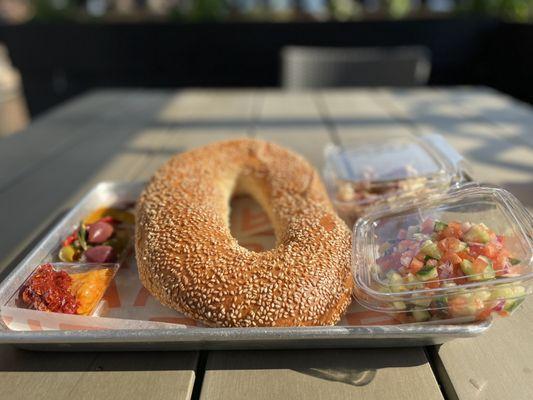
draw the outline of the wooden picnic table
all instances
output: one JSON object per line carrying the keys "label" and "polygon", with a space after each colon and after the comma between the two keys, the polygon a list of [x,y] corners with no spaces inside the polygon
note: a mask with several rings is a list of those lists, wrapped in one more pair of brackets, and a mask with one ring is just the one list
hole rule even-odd
{"label": "wooden picnic table", "polygon": [[[280,143],[301,153],[320,169],[323,145],[334,137],[369,136],[375,132],[440,133],[470,160],[475,179],[506,186],[529,206],[533,207],[533,109],[487,88],[460,87],[454,88],[331,90],[299,93],[271,90],[97,90],[75,99],[37,119],[27,130],[0,141],[0,280],[14,266],[57,218],[95,183],[105,180],[145,180],[172,154],[213,141],[241,136],[259,137]],[[486,335],[477,338],[457,340],[438,347],[418,348],[320,350],[109,353],[44,353],[24,351],[7,345],[0,346],[0,399],[7,399],[152,399],[342,399],[515,399],[533,399],[533,299],[529,299],[512,318],[498,320]]]}

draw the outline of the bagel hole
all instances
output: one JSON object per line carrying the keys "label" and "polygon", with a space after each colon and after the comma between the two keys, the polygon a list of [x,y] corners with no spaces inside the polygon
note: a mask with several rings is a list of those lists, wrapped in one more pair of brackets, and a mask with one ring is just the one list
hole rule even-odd
{"label": "bagel hole", "polygon": [[239,245],[251,251],[258,252],[262,252],[270,250],[275,247],[276,241],[273,226],[267,214],[260,204],[250,195],[239,194],[232,198],[230,204],[230,230],[233,237],[237,239]]}

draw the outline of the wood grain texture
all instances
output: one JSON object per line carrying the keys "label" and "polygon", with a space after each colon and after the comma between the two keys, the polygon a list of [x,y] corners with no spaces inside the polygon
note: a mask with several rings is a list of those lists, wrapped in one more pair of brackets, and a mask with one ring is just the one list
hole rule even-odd
{"label": "wood grain texture", "polygon": [[423,352],[408,349],[372,350],[347,350],[283,351],[225,352],[210,352],[207,364],[201,395],[201,400],[278,399],[362,399],[396,400],[400,399],[421,400],[443,399]]}
{"label": "wood grain texture", "polygon": [[[86,135],[91,135],[94,125],[94,115],[102,115],[98,120],[113,120],[117,123],[127,109],[127,100],[129,96],[125,96],[118,92],[101,91],[103,92],[94,92],[68,103],[63,107],[56,109],[33,121],[28,128],[14,135],[2,139],[0,150],[0,191],[17,179],[23,176],[43,164],[51,157],[62,152],[70,151],[70,147],[75,146],[77,140]],[[135,95],[135,91],[131,95]]]}
{"label": "wood grain texture", "polygon": [[155,125],[165,127],[151,133],[153,141],[145,141],[144,146],[134,142],[131,147],[147,150],[147,145],[152,154],[150,162],[145,168],[141,175],[141,179],[148,179],[157,168],[175,154],[216,141],[233,139],[250,135],[254,124],[254,107],[260,96],[250,91],[237,91],[217,90],[213,91],[197,90],[193,90],[176,94],[159,115]]}
{"label": "wood grain texture", "polygon": [[316,97],[310,92],[263,91],[263,100],[257,108],[257,119],[254,131],[254,136],[262,139],[269,140],[296,151],[310,161],[320,172],[323,166],[323,147],[331,140],[326,127],[319,112]]}
{"label": "wood grain texture", "polygon": [[118,399],[122,400],[147,399],[190,399],[195,375],[194,371],[197,361],[197,352],[163,353],[65,353],[31,352],[16,349],[9,346],[0,346],[0,398],[7,400],[31,400],[42,398],[58,400],[84,399]]}

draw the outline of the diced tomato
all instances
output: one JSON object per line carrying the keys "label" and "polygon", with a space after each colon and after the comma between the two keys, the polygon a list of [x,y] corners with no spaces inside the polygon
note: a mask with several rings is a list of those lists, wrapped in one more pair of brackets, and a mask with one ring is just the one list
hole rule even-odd
{"label": "diced tomato", "polygon": [[479,257],[475,259],[472,266],[474,273],[479,274],[484,272],[488,265],[488,262],[484,259],[481,257]]}
{"label": "diced tomato", "polygon": [[463,234],[462,230],[462,226],[460,223],[456,222],[450,222],[446,228],[442,230],[439,236],[441,238],[450,237],[454,237],[458,239],[461,239]]}
{"label": "diced tomato", "polygon": [[454,237],[446,237],[438,242],[438,247],[441,251],[446,252],[456,252],[460,249],[461,241],[458,239]]}
{"label": "diced tomato", "polygon": [[493,261],[493,267],[495,271],[497,276],[501,276],[508,271],[505,271],[505,267],[508,262],[508,258],[500,253],[497,256]]}
{"label": "diced tomato", "polygon": [[462,260],[460,256],[453,252],[447,252],[442,256],[441,261],[445,262],[448,261],[453,264],[457,264],[461,263]]}
{"label": "diced tomato", "polygon": [[472,261],[476,258],[474,257],[472,257],[467,250],[466,250],[456,253],[460,258],[464,260],[464,259],[474,262]]}
{"label": "diced tomato", "polygon": [[439,281],[430,281],[425,284],[425,287],[428,288],[433,289],[441,287]]}
{"label": "diced tomato", "polygon": [[425,234],[428,234],[433,232],[434,230],[435,222],[433,219],[429,218],[427,218],[421,225],[421,232]]}
{"label": "diced tomato", "polygon": [[459,264],[455,264],[453,267],[454,275],[455,279],[454,280],[455,283],[459,285],[462,284],[467,283],[467,279],[465,277],[464,279],[464,274]]}
{"label": "diced tomato", "polygon": [[423,268],[424,264],[424,262],[415,258],[411,261],[409,268],[409,269],[411,273],[416,274],[419,270]]}
{"label": "diced tomato", "polygon": [[409,322],[408,319],[409,319],[405,312],[401,312],[403,313],[396,313],[391,316],[396,320],[401,323],[405,323]]}
{"label": "diced tomato", "polygon": [[490,308],[486,308],[484,309],[476,315],[476,320],[480,321],[485,320],[489,318],[492,312],[492,309]]}
{"label": "diced tomato", "polygon": [[503,317],[505,317],[509,316],[509,312],[508,312],[504,310],[501,311],[497,313],[499,314],[499,315]]}
{"label": "diced tomato", "polygon": [[415,257],[417,260],[424,261],[426,257],[426,254],[425,254],[421,252],[419,252]]}
{"label": "diced tomato", "polygon": [[457,297],[448,300],[448,306],[453,315],[461,315],[463,311],[467,305],[467,301],[465,298],[461,297]]}
{"label": "diced tomato", "polygon": [[497,246],[493,243],[488,243],[482,248],[481,253],[486,256],[492,259],[495,258],[498,252],[498,250]]}
{"label": "diced tomato", "polygon": [[77,232],[75,232],[73,233],[63,241],[63,247],[69,246],[71,244],[77,239]]}
{"label": "diced tomato", "polygon": [[483,254],[484,245],[471,243],[469,246],[469,249],[470,255],[474,257],[475,258],[482,254]]}

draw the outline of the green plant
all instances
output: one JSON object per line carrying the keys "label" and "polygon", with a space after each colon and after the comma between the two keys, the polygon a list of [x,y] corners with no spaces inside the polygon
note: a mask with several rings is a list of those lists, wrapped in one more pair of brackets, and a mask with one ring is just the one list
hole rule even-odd
{"label": "green plant", "polygon": [[77,0],[33,0],[34,14],[34,19],[44,21],[63,21],[71,19],[75,13],[78,7]]}
{"label": "green plant", "polygon": [[194,0],[192,3],[188,13],[187,14],[187,18],[193,21],[218,21],[224,19],[228,11],[227,3],[223,0]]}
{"label": "green plant", "polygon": [[533,21],[533,0],[469,0],[462,3],[458,8],[459,11],[464,13],[489,15],[495,17],[500,17],[507,20],[522,22]]}

